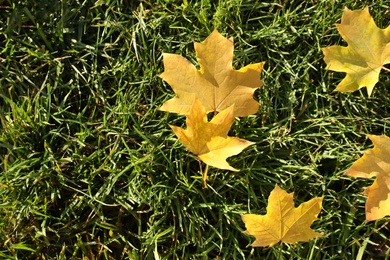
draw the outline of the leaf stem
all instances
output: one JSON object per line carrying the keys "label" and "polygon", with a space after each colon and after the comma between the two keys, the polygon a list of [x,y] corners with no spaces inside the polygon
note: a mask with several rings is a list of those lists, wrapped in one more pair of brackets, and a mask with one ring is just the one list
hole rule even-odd
{"label": "leaf stem", "polygon": [[209,166],[206,163],[206,168],[204,172],[203,171],[202,167],[202,163],[200,159],[198,158],[199,167],[201,176],[202,176],[202,180],[204,185],[204,188],[208,189],[207,184],[206,182],[208,177],[207,176]]}
{"label": "leaf stem", "polygon": [[386,71],[386,72],[390,72],[390,69],[389,69],[384,66],[383,66],[380,68]]}
{"label": "leaf stem", "polygon": [[209,167],[208,163],[207,165],[206,163],[206,168],[204,172],[202,174],[202,178],[204,186],[205,189],[209,188],[207,186],[208,173]]}
{"label": "leaf stem", "polygon": [[202,164],[200,159],[198,157],[198,161],[200,172],[200,174],[203,176]]}

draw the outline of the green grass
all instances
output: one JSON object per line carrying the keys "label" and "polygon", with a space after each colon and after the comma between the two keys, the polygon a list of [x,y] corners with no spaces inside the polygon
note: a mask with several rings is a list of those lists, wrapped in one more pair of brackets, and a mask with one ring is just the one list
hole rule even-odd
{"label": "green grass", "polygon": [[[358,10],[368,5],[377,24],[383,28],[389,25],[389,3],[385,1],[249,1],[240,0],[218,1],[128,1],[122,0],[102,1],[19,1],[7,0],[0,5],[1,20],[0,43],[0,258],[6,259],[166,259],[389,259],[387,219],[365,223],[363,188],[371,184],[372,180],[354,179],[343,175],[346,169],[372,145],[365,134],[389,134],[390,78],[384,72],[369,99],[365,89],[352,93],[331,92],[344,75],[325,70],[321,48],[335,44],[346,45],[338,34],[334,24],[340,21],[344,6]],[[173,95],[172,89],[157,76],[163,71],[162,52],[181,54],[197,64],[192,41],[203,41],[215,28],[235,41],[235,69],[250,63],[267,61],[262,77],[266,84],[254,93],[261,106],[257,114],[237,120],[231,134],[257,143],[229,161],[240,172],[232,172],[210,168],[208,188],[204,190],[197,161],[177,140],[167,124],[184,125],[184,118],[156,110]],[[268,196],[276,183],[289,192],[294,192],[297,205],[314,197],[324,196],[323,209],[312,227],[325,235],[309,242],[293,245],[281,244],[269,249],[250,247],[253,238],[243,234],[244,225],[239,214],[250,213],[264,214]]]}

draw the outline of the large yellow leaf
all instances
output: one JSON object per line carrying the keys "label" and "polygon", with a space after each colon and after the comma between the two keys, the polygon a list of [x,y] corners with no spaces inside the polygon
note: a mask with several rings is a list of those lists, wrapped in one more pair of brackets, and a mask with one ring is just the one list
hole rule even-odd
{"label": "large yellow leaf", "polygon": [[268,199],[267,214],[265,215],[247,214],[242,215],[242,219],[247,229],[245,232],[250,235],[255,236],[256,239],[252,245],[253,246],[267,246],[271,247],[280,241],[288,243],[305,242],[313,238],[320,236],[321,234],[313,231],[310,227],[317,217],[320,211],[323,198],[314,198],[302,204],[297,208],[294,207],[293,197],[293,193],[288,194],[277,185],[271,193]]}
{"label": "large yellow leaf", "polygon": [[368,196],[366,203],[366,221],[370,221],[379,219],[385,217],[386,215],[390,215],[390,144],[390,138],[384,135],[380,136],[372,135],[368,135],[369,139],[373,142],[375,148],[365,151],[363,156],[359,159],[347,170],[346,175],[355,177],[368,178],[376,177],[376,178],[372,185],[365,189],[364,193]]}
{"label": "large yellow leaf", "polygon": [[172,129],[184,146],[194,154],[198,155],[198,158],[207,164],[221,169],[225,169],[234,171],[238,171],[229,165],[226,160],[229,157],[237,154],[250,145],[255,143],[243,139],[227,136],[230,128],[234,122],[233,105],[217,114],[209,123],[207,120],[207,115],[205,109],[197,98],[193,103],[192,108],[186,118],[187,130],[179,127],[170,125]]}
{"label": "large yellow leaf", "polygon": [[197,70],[195,66],[185,58],[179,55],[163,53],[164,72],[159,76],[164,80],[172,87],[176,94],[176,96],[164,103],[160,110],[182,114],[187,114],[191,109],[193,101],[196,95],[205,108],[207,113],[212,112],[221,111],[229,107],[234,104],[234,116],[247,116],[257,112],[259,105],[253,98],[253,94],[256,89],[260,87],[263,83],[260,79],[260,73],[263,67],[264,63],[251,64],[244,67],[239,70],[234,70],[232,66],[233,54],[233,38],[227,39],[215,30],[206,40],[200,43],[194,42],[197,59],[201,70]]}
{"label": "large yellow leaf", "polygon": [[355,91],[366,85],[368,94],[371,95],[373,89],[379,78],[379,74],[383,65],[390,63],[390,27],[383,29],[379,29],[370,15],[367,7],[363,10],[352,11],[345,7],[344,13],[341,20],[341,24],[336,25],[339,32],[343,39],[348,43],[348,47],[336,46],[332,46],[322,49],[324,55],[324,59],[327,64],[326,69],[347,73],[346,77],[340,82],[335,90],[343,92]]}

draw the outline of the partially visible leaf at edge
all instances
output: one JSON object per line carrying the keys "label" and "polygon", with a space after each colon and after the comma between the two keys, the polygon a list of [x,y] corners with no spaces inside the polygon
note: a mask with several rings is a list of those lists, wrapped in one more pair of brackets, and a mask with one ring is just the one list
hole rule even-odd
{"label": "partially visible leaf at edge", "polygon": [[380,219],[390,214],[390,137],[383,135],[379,136],[375,135],[368,135],[368,138],[374,143],[374,148],[365,151],[363,156],[353,163],[351,167],[346,171],[346,175],[354,177],[369,178],[376,178],[372,185],[365,189],[364,194],[368,196],[365,207],[366,207],[366,220],[367,222]]}

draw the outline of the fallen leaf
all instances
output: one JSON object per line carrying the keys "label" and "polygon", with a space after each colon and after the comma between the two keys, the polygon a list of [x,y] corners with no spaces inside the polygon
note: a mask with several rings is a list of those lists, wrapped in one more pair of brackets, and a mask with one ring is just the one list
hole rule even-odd
{"label": "fallen leaf", "polygon": [[348,47],[336,46],[331,46],[322,49],[324,55],[324,59],[327,64],[326,69],[339,72],[347,72],[346,77],[340,82],[335,90],[342,92],[355,91],[365,86],[370,97],[376,83],[378,82],[380,72],[384,65],[390,63],[390,27],[383,29],[378,28],[370,15],[367,7],[363,10],[350,11],[346,6],[340,24],[335,24],[338,30],[343,39],[348,43]]}
{"label": "fallen leaf", "polygon": [[187,129],[170,125],[171,128],[184,146],[193,153],[197,155],[200,160],[209,165],[217,168],[238,171],[229,165],[226,160],[228,157],[239,154],[243,149],[255,143],[243,139],[227,136],[228,133],[234,121],[234,117],[233,113],[234,107],[233,105],[220,112],[209,122],[207,120],[206,110],[197,98],[193,102],[192,108],[186,118]]}
{"label": "fallen leaf", "polygon": [[302,204],[297,208],[294,207],[293,197],[293,193],[288,194],[277,185],[270,194],[268,200],[267,215],[245,214],[241,216],[244,223],[247,229],[244,233],[255,236],[256,240],[252,243],[252,247],[267,246],[271,247],[281,241],[287,243],[305,242],[317,237],[321,236],[321,234],[313,231],[310,227],[314,221],[318,219],[317,216],[320,211],[323,198],[314,198]]}
{"label": "fallen leaf", "polygon": [[232,66],[233,54],[233,38],[227,39],[220,34],[215,29],[204,42],[198,43],[194,43],[197,58],[200,67],[199,71],[190,61],[180,55],[163,53],[164,72],[159,76],[164,80],[172,87],[175,92],[176,96],[164,103],[160,110],[182,114],[188,114],[192,106],[192,102],[196,96],[205,108],[207,113],[221,111],[229,107],[234,104],[234,116],[239,116],[241,117],[256,113],[259,107],[258,103],[253,98],[253,94],[256,89],[262,86],[263,82],[259,79],[264,63],[265,62],[247,65],[239,70],[234,70]]}
{"label": "fallen leaf", "polygon": [[379,136],[375,135],[368,135],[368,137],[373,143],[375,148],[365,151],[363,156],[353,163],[351,167],[347,170],[346,175],[354,177],[369,178],[377,177],[376,178],[372,185],[365,189],[364,194],[368,196],[365,207],[366,209],[366,221],[368,222],[382,218],[390,214],[390,142],[390,138],[384,135]]}

